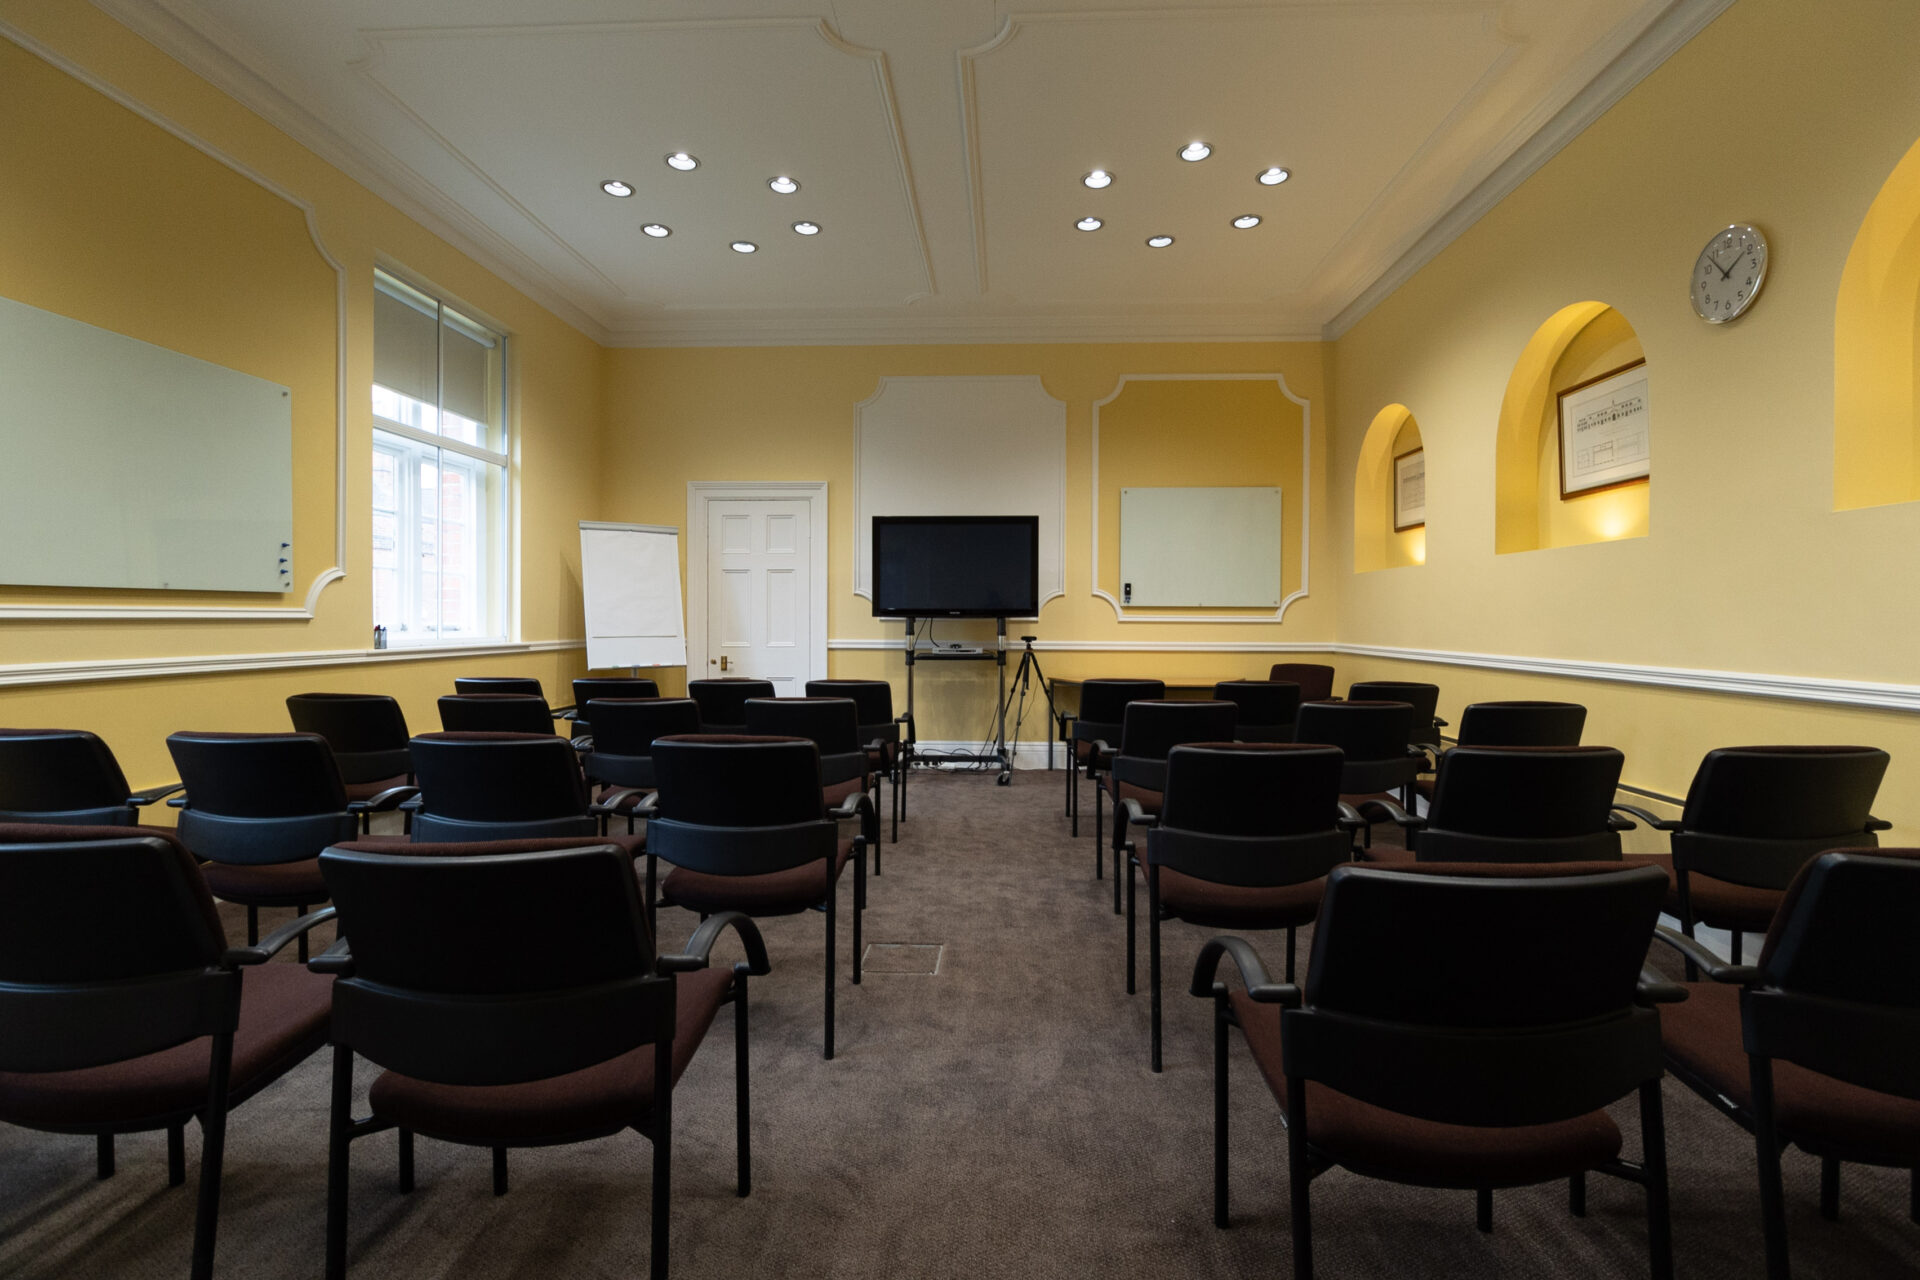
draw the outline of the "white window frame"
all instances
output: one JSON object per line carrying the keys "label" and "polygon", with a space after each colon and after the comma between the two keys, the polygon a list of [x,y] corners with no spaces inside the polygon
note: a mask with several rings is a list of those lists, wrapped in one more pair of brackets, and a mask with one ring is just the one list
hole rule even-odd
{"label": "white window frame", "polygon": [[[460,318],[481,327],[500,344],[499,451],[475,445],[372,413],[373,449],[382,449],[382,433],[438,453],[457,455],[496,468],[497,498],[476,494],[474,500],[485,540],[476,548],[484,564],[489,558],[499,567],[493,572],[481,571],[486,597],[480,612],[483,621],[473,635],[446,636],[440,630],[418,633],[388,629],[387,645],[397,648],[500,644],[510,641],[518,608],[512,549],[513,496],[509,335],[497,325],[476,319],[468,308],[452,302],[440,291],[383,263],[375,268],[377,275],[434,301],[438,362],[435,413],[444,414],[445,342],[446,311],[455,310]],[[400,541],[398,594],[403,612],[410,614],[417,595],[420,556],[418,542],[419,492],[417,463],[397,449],[396,506]],[[436,456],[436,490],[443,493],[445,462]],[[436,547],[436,556],[444,566],[445,544],[443,533]]]}

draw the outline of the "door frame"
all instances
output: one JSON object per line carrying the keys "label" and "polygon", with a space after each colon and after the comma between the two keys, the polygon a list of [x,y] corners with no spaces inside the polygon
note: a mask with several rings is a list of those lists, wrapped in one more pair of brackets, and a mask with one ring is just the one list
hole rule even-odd
{"label": "door frame", "polygon": [[721,499],[801,501],[808,506],[810,533],[810,656],[807,680],[827,679],[827,514],[828,482],[716,482],[688,481],[687,556],[686,568],[688,609],[687,624],[689,648],[687,679],[705,678],[705,669],[697,666],[693,657],[707,657],[707,618],[708,503]]}

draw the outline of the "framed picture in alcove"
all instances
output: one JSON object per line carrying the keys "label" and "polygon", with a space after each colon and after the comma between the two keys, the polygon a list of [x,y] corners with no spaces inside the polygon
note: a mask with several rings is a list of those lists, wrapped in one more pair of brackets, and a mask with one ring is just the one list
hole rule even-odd
{"label": "framed picture in alcove", "polygon": [[1637,361],[1561,391],[1558,397],[1558,425],[1560,456],[1560,487],[1562,499],[1650,479],[1650,432],[1647,378],[1644,359]]}
{"label": "framed picture in alcove", "polygon": [[1425,508],[1424,449],[1416,449],[1394,457],[1394,531],[1401,532],[1425,526]]}

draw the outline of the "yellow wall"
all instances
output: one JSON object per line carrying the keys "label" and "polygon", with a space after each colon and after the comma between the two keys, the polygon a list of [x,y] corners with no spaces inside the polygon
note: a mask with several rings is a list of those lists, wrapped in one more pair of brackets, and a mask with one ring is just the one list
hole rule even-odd
{"label": "yellow wall", "polygon": [[[1350,575],[1340,591],[1339,639],[1349,644],[1920,684],[1920,503],[1834,512],[1834,313],[1844,267],[1870,203],[1920,133],[1920,7],[1898,0],[1809,5],[1792,0],[1743,0],[1666,63],[1334,345],[1333,529],[1351,530],[1351,482],[1369,422],[1388,403],[1412,407],[1428,445],[1429,546],[1420,573]],[[1597,299],[1629,320],[1649,363],[1657,510],[1645,537],[1496,555],[1495,459],[1509,377],[1539,328],[1564,307]],[[1341,671],[1435,680],[1449,718],[1471,697],[1562,697],[1593,707],[1589,738],[1626,749],[1628,782],[1678,795],[1710,747],[1752,741],[1859,741],[1888,748],[1895,758],[1877,810],[1900,825],[1892,837],[1920,844],[1920,722],[1915,716],[1349,656]],[[1758,224],[1772,242],[1770,280],[1750,313],[1729,325],[1707,326],[1690,311],[1687,274],[1708,237],[1734,220]]]}
{"label": "yellow wall", "polygon": [[[580,652],[571,649],[441,661],[372,657],[369,516],[372,277],[376,259],[398,263],[509,331],[522,641],[556,641],[580,636],[576,520],[589,516],[599,478],[601,351],[594,343],[86,4],[6,0],[0,20],[312,207],[320,241],[345,271],[347,462],[346,577],[321,592],[313,620],[253,621],[0,620],[0,666],[311,652],[358,662],[179,677],[25,685],[0,680],[0,723],[92,728],[111,743],[136,787],[171,777],[163,736],[176,728],[285,729],[284,696],[305,689],[376,689],[400,696],[414,728],[437,728],[432,696],[450,690],[453,674],[474,671],[538,675],[552,688],[580,671]],[[294,392],[295,589],[285,596],[0,588],[0,604],[299,606],[315,576],[335,562],[336,274],[309,236],[305,211],[12,41],[0,41],[0,294],[289,385]],[[102,465],[139,466],[132,457],[102,460]]]}
{"label": "yellow wall", "polygon": [[[1035,632],[1044,642],[1260,644],[1331,641],[1334,621],[1325,502],[1325,351],[1321,344],[1101,344],[621,350],[609,351],[607,464],[601,500],[605,519],[685,525],[688,481],[823,480],[828,483],[828,635],[832,639],[897,638],[899,624],[873,619],[866,601],[852,594],[851,553],[855,406],[873,394],[882,376],[1038,375],[1049,393],[1067,404],[1065,595],[1046,604]],[[1310,401],[1313,437],[1310,594],[1290,607],[1282,624],[1118,622],[1111,607],[1089,592],[1092,406],[1115,393],[1124,374],[1282,374],[1294,395]],[[1251,452],[1277,476],[1299,467],[1297,435],[1285,449],[1284,399],[1250,382],[1179,381],[1141,397],[1156,404],[1136,421],[1121,413],[1127,475],[1160,465],[1167,483],[1230,483],[1198,461],[1193,435],[1173,428],[1174,421],[1204,422],[1208,443]],[[1203,680],[1260,674],[1286,654],[1217,651],[1148,653],[1049,651],[1040,655],[1048,677],[1159,674],[1170,680]],[[916,695],[922,737],[978,741],[992,713],[993,670],[984,663],[917,668]],[[904,700],[904,655],[896,651],[829,649],[830,675],[895,680],[897,704]],[[1103,568],[1116,561],[1117,483],[1103,464],[1102,485],[1113,503],[1102,514]],[[942,638],[988,638],[992,623],[942,623]],[[1285,494],[1286,544],[1297,552],[1300,494]],[[1102,410],[1103,434],[1113,430],[1109,406]],[[1288,585],[1295,586],[1298,569],[1288,558]],[[1115,405],[1131,404],[1134,384]]]}

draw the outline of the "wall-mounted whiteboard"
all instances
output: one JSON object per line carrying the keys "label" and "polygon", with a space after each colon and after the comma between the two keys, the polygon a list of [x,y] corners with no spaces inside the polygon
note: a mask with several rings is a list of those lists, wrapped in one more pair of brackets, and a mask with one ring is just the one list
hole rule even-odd
{"label": "wall-mounted whiteboard", "polygon": [[1174,606],[1277,607],[1281,597],[1281,489],[1269,487],[1186,488],[1122,488],[1121,493],[1120,569],[1123,606]]}
{"label": "wall-mounted whiteboard", "polygon": [[685,666],[686,659],[677,527],[592,522],[581,522],[582,581],[587,639],[587,665],[592,670],[646,666]]}
{"label": "wall-mounted whiteboard", "polygon": [[280,592],[292,586],[292,435],[290,391],[283,386],[21,303],[0,297],[0,584]]}

